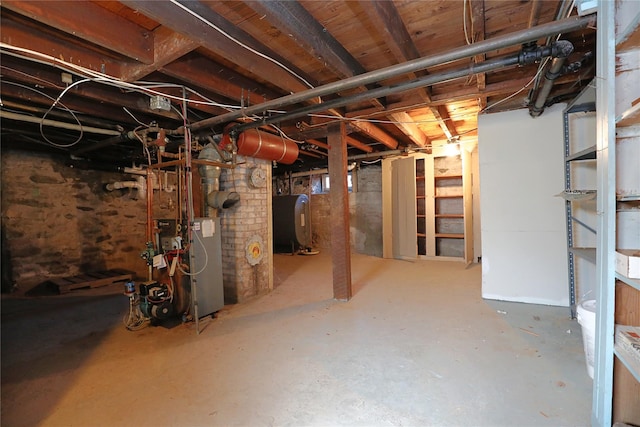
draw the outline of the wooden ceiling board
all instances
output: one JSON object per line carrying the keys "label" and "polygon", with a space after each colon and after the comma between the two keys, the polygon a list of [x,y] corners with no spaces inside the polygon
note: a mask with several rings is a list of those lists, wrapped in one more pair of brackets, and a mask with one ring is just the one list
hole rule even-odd
{"label": "wooden ceiling board", "polygon": [[[467,18],[467,35],[474,40],[489,39],[528,27],[534,0],[395,0],[374,10],[368,1],[303,1],[266,4],[254,1],[181,1],[182,7],[172,3],[134,0],[110,1],[74,2],[78,16],[91,10],[96,24],[80,29],[78,37],[44,24],[56,17],[70,25],[59,12],[61,3],[38,2],[43,9],[31,18],[15,15],[8,6],[31,10],[36,6],[8,2],[2,4],[2,40],[116,76],[128,76],[186,85],[214,100],[235,105],[251,105],[305,90],[308,86],[283,67],[289,68],[315,86],[338,81],[353,74],[381,69],[415,57],[415,51],[422,57],[444,53],[467,46],[463,26],[465,10],[477,20],[473,23]],[[401,146],[411,146],[418,141],[441,141],[449,135],[473,136],[476,132],[478,111],[488,102],[490,112],[522,107],[529,90],[525,89],[511,99],[503,100],[523,88],[539,68],[534,64],[521,67],[512,67],[388,95],[377,100],[352,103],[337,109],[342,114],[380,120],[353,130],[350,136],[377,150],[390,149],[397,142]],[[79,86],[68,101],[94,115],[96,106],[125,126],[139,125],[122,110],[123,105],[145,121],[154,115],[169,127],[180,127],[181,119],[174,114],[148,111],[148,96],[110,87],[92,84]],[[578,92],[583,82],[592,79],[593,70],[588,67],[575,74],[560,76],[548,98],[552,103]],[[437,74],[468,66],[473,62],[518,52],[521,46],[511,46],[487,54],[429,67],[428,73]],[[562,35],[574,43],[576,51],[567,62],[579,61],[595,44],[594,29]],[[273,60],[268,60],[234,42],[188,12],[184,8],[220,24],[225,30]],[[37,78],[59,79],[60,69],[39,64],[26,73],[30,84],[37,84]],[[539,24],[554,20],[562,0],[542,0],[537,18]],[[189,120],[217,119],[226,109],[211,106],[192,106]],[[324,123],[335,119],[307,117],[281,120],[284,131],[296,133],[298,123]],[[3,85],[3,98],[27,108],[28,94]],[[126,22],[125,28],[141,30],[121,40],[101,22]],[[425,73],[420,71],[376,82],[368,88],[405,82]],[[364,87],[343,89],[337,94],[322,95],[323,101],[360,93]],[[310,24],[308,32],[280,19],[287,16]],[[136,45],[152,49],[154,55],[136,58]],[[291,111],[318,100],[314,99],[276,108]],[[401,21],[406,33],[384,23]],[[62,83],[48,89],[53,97],[61,91]],[[2,53],[3,68],[12,65]],[[338,111],[325,109],[322,115],[334,115]],[[19,78],[6,71],[2,78]],[[314,24],[320,36],[313,39]],[[350,150],[361,153],[365,145]],[[221,119],[215,130],[227,124]],[[400,125],[398,119],[413,122]],[[322,37],[322,27],[330,37]],[[41,100],[34,108],[44,108]],[[49,6],[53,14],[45,16]]]}
{"label": "wooden ceiling board", "polygon": [[94,3],[105,9],[118,15],[134,23],[148,31],[152,31],[158,28],[161,25],[157,22],[116,1],[108,0],[110,1],[91,1]]}
{"label": "wooden ceiling board", "polygon": [[[305,49],[294,41],[291,35],[286,33],[275,27],[263,16],[258,14],[250,7],[242,2],[234,1],[223,1],[219,2],[207,2],[208,6],[217,13],[223,16],[239,28],[276,52],[282,57],[297,67],[312,78],[311,85],[335,80],[336,76],[330,69],[324,66]],[[238,49],[245,49],[239,45]],[[254,55],[248,51],[247,55]]]}

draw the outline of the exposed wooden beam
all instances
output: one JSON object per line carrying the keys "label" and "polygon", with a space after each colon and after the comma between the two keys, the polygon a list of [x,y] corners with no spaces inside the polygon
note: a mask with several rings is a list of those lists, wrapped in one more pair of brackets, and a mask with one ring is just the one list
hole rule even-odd
{"label": "exposed wooden beam", "polygon": [[399,143],[391,136],[385,132],[381,129],[373,125],[372,123],[364,121],[352,121],[351,125],[368,135],[372,138],[386,146],[391,149],[396,149]]}
{"label": "exposed wooden beam", "polygon": [[413,120],[409,114],[405,112],[397,112],[389,115],[394,121],[396,126],[406,135],[411,139],[411,141],[419,147],[425,147],[429,142],[429,140],[425,133],[421,130]]}
{"label": "exposed wooden beam", "polygon": [[324,157],[326,157],[326,155],[322,156],[318,154],[316,154],[315,150],[306,150],[303,149],[299,150],[299,152],[300,154],[311,157],[321,159]]}
{"label": "exposed wooden beam", "polygon": [[[162,117],[174,120],[180,120],[178,114],[172,111],[151,111],[149,105],[149,96],[137,93],[130,93],[125,95],[117,89],[98,83],[88,82],[77,86],[71,91],[66,94],[62,100],[65,104],[68,100],[82,97],[91,101],[95,107],[114,107],[119,110],[126,106],[133,114],[137,111],[157,117]],[[13,80],[44,89],[50,89],[56,91],[51,94],[57,96],[61,89],[60,74],[57,70],[43,67],[33,68],[32,63],[9,57],[2,60],[2,72],[5,77],[9,77]],[[96,114],[100,117],[105,116],[104,112]]]}
{"label": "exposed wooden beam", "polygon": [[306,142],[328,150],[329,149],[329,145],[320,141],[319,141],[316,139],[307,139]]}
{"label": "exposed wooden beam", "polygon": [[[520,89],[531,80],[530,77],[496,83],[488,84],[483,92],[479,92],[477,87],[469,87],[462,89],[441,94],[435,94],[432,99],[431,107],[438,106],[453,102],[477,99],[480,97],[487,97],[505,95],[510,94]],[[345,113],[345,118],[371,118],[389,115],[391,112],[395,112],[424,107],[424,103],[417,95],[398,102],[390,104],[386,110],[381,110],[373,108],[356,110]],[[559,77],[556,82],[563,78]]]}
{"label": "exposed wooden beam", "polygon": [[3,7],[42,23],[117,53],[147,64],[153,63],[153,34],[133,23],[101,7],[90,2],[84,2],[80,4],[74,1],[28,1],[6,0],[1,3]]}
{"label": "exposed wooden beam", "polygon": [[351,251],[349,225],[349,196],[347,184],[348,171],[347,167],[348,161],[345,141],[346,135],[344,122],[335,122],[328,125],[328,142],[330,146],[328,161],[329,176],[331,191],[329,192],[331,205],[330,213],[331,231],[331,243],[333,287],[334,299],[348,301],[352,296],[351,259]]}
{"label": "exposed wooden beam", "polygon": [[[410,35],[402,19],[393,2],[383,1],[375,1],[368,5],[364,8],[377,27],[384,28],[385,41],[398,61],[404,62],[416,59],[421,56]],[[413,142],[425,140],[427,136],[416,126],[412,128],[411,124],[400,123],[397,126],[401,131],[411,138]],[[436,109],[432,109],[435,117],[447,138],[457,134],[455,127],[441,118],[440,112]],[[416,91],[428,106],[431,102],[431,87],[427,88],[418,88]],[[412,79],[428,74],[426,70],[418,73],[412,73],[408,76]],[[421,132],[425,137],[420,136]]]}
{"label": "exposed wooden beam", "polygon": [[296,43],[308,50],[309,53],[340,77],[357,75],[366,72],[362,66],[301,4],[296,1],[264,0],[248,1],[247,5],[262,15],[266,15],[272,25],[290,36]]}
{"label": "exposed wooden beam", "polygon": [[154,59],[152,63],[148,64],[126,64],[123,68],[119,77],[123,80],[129,82],[138,80],[194,50],[200,45],[197,42],[183,35],[177,33],[165,27],[160,27],[154,31]]}
{"label": "exposed wooden beam", "polygon": [[542,3],[540,0],[532,0],[531,3],[531,10],[528,24],[528,28],[531,28],[537,25],[539,20],[540,11]]}
{"label": "exposed wooden beam", "polygon": [[[476,87],[469,87],[462,89],[441,94],[434,95],[430,106],[434,107],[452,102],[466,101],[483,97],[509,95],[520,89],[530,81],[530,77],[496,83],[492,83],[488,84],[483,92],[479,92]],[[393,112],[399,112],[417,108],[423,108],[425,105],[418,96],[414,97],[390,104],[386,111],[382,111],[372,108],[351,111],[345,114],[345,118],[371,118],[387,116]],[[563,77],[559,77],[557,81]]]}
{"label": "exposed wooden beam", "polygon": [[446,105],[441,105],[430,109],[438,121],[441,127],[447,138],[447,139],[451,139],[455,136],[457,136],[457,132],[453,123],[449,115]]}
{"label": "exposed wooden beam", "polygon": [[[260,14],[267,16],[272,25],[291,36],[295,41],[328,68],[340,77],[350,77],[367,72],[367,70],[298,2],[293,0],[288,1],[274,0],[259,0],[247,2],[250,7]],[[379,100],[373,98],[372,103],[383,106]]]}
{"label": "exposed wooden beam", "polygon": [[367,153],[373,152],[373,148],[365,144],[350,136],[346,136],[345,139],[347,144],[351,146]]}
{"label": "exposed wooden beam", "polygon": [[[220,67],[203,57],[192,57],[191,56],[181,58],[164,67],[160,70],[162,73],[185,82],[192,85],[204,88],[234,101],[239,105],[242,98],[252,104],[258,104],[265,101],[265,97],[258,92],[259,88],[256,83],[249,80],[230,71],[227,73],[221,73],[211,72],[214,68]],[[229,74],[233,74],[233,78],[229,78]]]}
{"label": "exposed wooden beam", "polygon": [[[473,32],[473,43],[476,43],[485,40],[485,9],[484,0],[470,0],[471,4],[471,17]],[[478,73],[476,77],[478,91],[482,93],[486,86],[486,73]],[[474,56],[474,62],[477,64],[483,62],[486,58],[486,54],[482,54]],[[487,104],[487,97],[479,97],[479,105],[480,109],[484,109]]]}
{"label": "exposed wooden beam", "polygon": [[177,32],[192,39],[208,50],[234,63],[243,68],[253,75],[269,81],[276,86],[282,88],[288,92],[296,92],[308,89],[307,85],[287,71],[273,62],[254,54],[223,35],[217,30],[202,20],[203,19],[212,24],[242,43],[280,62],[304,78],[313,85],[313,81],[307,76],[275,52],[235,26],[205,5],[198,1],[183,2],[183,8],[166,1],[122,0],[121,2],[159,22]]}
{"label": "exposed wooden beam", "polygon": [[82,67],[114,76],[119,77],[123,63],[91,50],[78,47],[71,43],[56,42],[50,33],[37,30],[24,23],[25,18],[3,11],[0,17],[0,36],[2,41],[13,46],[36,51],[52,57],[56,59],[49,62],[53,65],[62,61],[71,62]]}
{"label": "exposed wooden beam", "polygon": [[[122,124],[135,123],[133,119],[120,108],[111,107],[107,108],[102,104],[94,100],[86,99],[80,97],[70,96],[63,99],[62,103],[68,108],[74,111],[81,111],[85,114],[97,117],[106,117],[113,122],[118,122]],[[38,90],[48,95],[49,97],[44,96],[29,89],[12,85],[8,80],[1,81],[1,88],[3,100],[19,100],[19,103],[39,107],[46,110],[51,106],[52,102],[50,97],[54,97],[59,91],[54,92],[47,88],[42,87],[41,82]],[[139,120],[146,121],[157,120],[157,118],[140,113],[135,113]],[[63,120],[73,120],[68,113],[58,117]]]}

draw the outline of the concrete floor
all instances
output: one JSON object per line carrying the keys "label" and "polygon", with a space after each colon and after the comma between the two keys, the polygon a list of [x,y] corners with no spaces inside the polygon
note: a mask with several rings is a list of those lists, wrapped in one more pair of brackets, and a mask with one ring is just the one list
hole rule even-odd
{"label": "concrete floor", "polygon": [[355,296],[348,304],[332,300],[330,256],[322,254],[312,257],[276,255],[275,291],[242,305],[225,308],[217,319],[204,322],[202,334],[196,336],[193,323],[172,328],[152,327],[136,332],[127,331],[120,322],[129,302],[123,295],[25,298],[4,297],[2,303],[2,426],[321,426],[344,425],[389,426],[589,426],[592,385],[586,371],[579,324],[568,319],[568,309],[564,308],[486,301],[480,298],[481,267],[449,262],[409,262],[354,255],[352,261]]}

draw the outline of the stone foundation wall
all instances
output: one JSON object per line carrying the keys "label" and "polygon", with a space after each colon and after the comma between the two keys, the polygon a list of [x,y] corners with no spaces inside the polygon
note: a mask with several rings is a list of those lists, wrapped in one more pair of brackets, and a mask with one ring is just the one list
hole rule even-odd
{"label": "stone foundation wall", "polygon": [[[1,159],[2,213],[2,223],[5,239],[2,243],[3,248],[7,249],[10,266],[2,265],[3,270],[9,266],[12,271],[12,281],[19,287],[29,286],[54,278],[70,276],[88,272],[118,268],[134,271],[139,278],[146,278],[146,263],[138,256],[145,246],[146,216],[146,200],[133,189],[117,190],[110,192],[104,191],[104,183],[135,180],[135,176],[118,173],[81,170],[66,166],[65,159],[45,154],[16,151],[3,151]],[[157,215],[171,216],[168,206],[176,201],[175,194],[166,193],[155,198]]]}

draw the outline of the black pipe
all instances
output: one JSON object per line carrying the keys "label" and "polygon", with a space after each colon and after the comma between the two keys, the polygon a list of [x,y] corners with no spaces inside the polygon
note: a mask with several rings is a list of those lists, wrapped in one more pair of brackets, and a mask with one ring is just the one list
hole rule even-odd
{"label": "black pipe", "polygon": [[290,119],[301,117],[313,113],[385,96],[391,94],[440,83],[474,74],[487,72],[506,67],[517,65],[526,65],[534,63],[549,56],[560,54],[563,50],[564,46],[558,46],[554,43],[550,46],[539,47],[534,49],[530,48],[519,53],[500,58],[485,61],[479,64],[474,64],[451,71],[435,74],[430,74],[414,80],[371,90],[347,97],[339,98],[319,104],[307,106],[278,116],[274,116],[236,126],[231,129],[232,134],[238,134],[249,129]]}
{"label": "black pipe", "polygon": [[301,102],[353,88],[426,69],[431,66],[440,65],[507,47],[532,41],[544,37],[561,33],[574,31],[595,25],[595,14],[582,17],[574,17],[541,25],[528,29],[485,40],[440,54],[419,58],[399,64],[365,73],[307,90],[282,97],[233,112],[227,113],[191,124],[190,129],[194,131],[207,127],[229,122],[245,116],[263,113],[269,110]]}
{"label": "black pipe", "polygon": [[530,115],[533,117],[537,117],[541,115],[544,110],[546,101],[553,86],[555,79],[562,74],[563,66],[566,60],[571,53],[573,53],[574,47],[572,43],[566,40],[562,40],[555,43],[557,47],[557,51],[548,70],[546,71],[544,84],[540,90],[534,104],[530,110]]}

